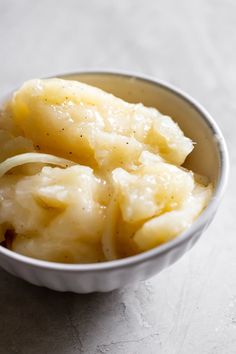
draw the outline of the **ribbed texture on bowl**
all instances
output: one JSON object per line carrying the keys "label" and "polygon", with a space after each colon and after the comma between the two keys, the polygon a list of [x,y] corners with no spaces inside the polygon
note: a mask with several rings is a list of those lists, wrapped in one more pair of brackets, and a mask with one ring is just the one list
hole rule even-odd
{"label": "ribbed texture on bowl", "polygon": [[[156,257],[148,258],[144,261],[140,263],[128,264],[121,267],[113,267],[110,269],[97,269],[89,271],[65,269],[53,269],[42,267],[39,265],[25,263],[17,259],[12,258],[7,255],[3,254],[0,255],[0,266],[12,274],[38,286],[44,286],[56,291],[69,291],[77,293],[106,292],[128,285],[131,283],[147,279],[151,277],[178,260],[185,252],[191,248],[201,235],[203,228],[202,228],[194,233],[191,238],[187,239],[182,243],[166,252],[156,255]],[[207,226],[207,221],[204,225]]]}

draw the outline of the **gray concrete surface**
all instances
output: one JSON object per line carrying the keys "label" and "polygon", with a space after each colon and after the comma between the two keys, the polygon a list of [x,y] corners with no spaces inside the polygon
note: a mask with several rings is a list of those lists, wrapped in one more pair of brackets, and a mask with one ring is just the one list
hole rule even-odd
{"label": "gray concrete surface", "polygon": [[224,132],[231,155],[231,177],[226,195],[215,220],[198,244],[176,264],[151,280],[107,294],[77,295],[68,293],[63,294],[32,286],[0,270],[0,354],[61,354],[84,353],[140,354],[144,353],[179,354],[236,354],[236,255],[235,214],[236,141],[236,2],[228,0],[179,0],[146,0],[88,1],[76,0],[58,1],[0,0],[0,94],[4,93],[27,79],[73,71],[83,68],[122,69],[148,74],[166,80],[188,92],[203,104],[212,114]]}

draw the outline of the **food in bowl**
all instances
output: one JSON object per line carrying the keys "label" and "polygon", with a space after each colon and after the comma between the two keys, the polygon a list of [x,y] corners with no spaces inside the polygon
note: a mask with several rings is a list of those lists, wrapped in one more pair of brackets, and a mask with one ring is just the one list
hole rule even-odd
{"label": "food in bowl", "polygon": [[127,257],[153,248],[174,238],[190,226],[207,205],[212,195],[213,187],[206,177],[196,175],[182,166],[186,158],[194,148],[194,144],[171,118],[162,114],[156,109],[126,102],[100,89],[83,83],[55,78],[44,80],[30,80],[14,93],[1,111],[0,125],[0,240],[3,245],[14,251],[30,257],[56,262],[69,263],[95,263]]}

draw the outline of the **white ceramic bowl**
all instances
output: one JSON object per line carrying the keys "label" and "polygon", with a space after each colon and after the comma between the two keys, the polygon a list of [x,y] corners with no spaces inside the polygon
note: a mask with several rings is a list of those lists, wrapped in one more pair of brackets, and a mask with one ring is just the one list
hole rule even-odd
{"label": "white ceramic bowl", "polygon": [[193,152],[186,162],[186,166],[201,174],[208,176],[215,186],[214,195],[209,205],[189,229],[170,242],[138,255],[114,261],[94,264],[64,264],[48,262],[30,258],[16,253],[0,246],[0,266],[7,271],[36,285],[43,286],[60,291],[70,291],[78,293],[87,293],[97,291],[109,291],[137,281],[147,279],[178,260],[182,255],[194,245],[213,218],[222,196],[226,184],[228,172],[228,156],[226,146],[222,134],[214,121],[204,108],[186,94],[166,83],[140,76],[113,72],[84,72],[58,76],[60,77],[82,81],[102,88],[130,102],[141,102],[146,105],[157,107],[161,112],[169,115],[175,119],[188,137],[197,143]]}

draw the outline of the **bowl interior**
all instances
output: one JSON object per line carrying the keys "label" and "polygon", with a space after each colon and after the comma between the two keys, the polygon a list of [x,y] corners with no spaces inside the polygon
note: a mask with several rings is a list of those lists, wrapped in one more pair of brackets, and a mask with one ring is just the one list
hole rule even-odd
{"label": "bowl interior", "polygon": [[220,155],[217,140],[210,124],[203,117],[203,112],[197,108],[194,104],[179,93],[175,92],[173,89],[149,80],[134,77],[126,75],[103,73],[80,73],[59,76],[67,79],[78,80],[101,88],[129,102],[136,103],[140,102],[147,106],[155,107],[162,113],[171,116],[179,125],[184,132],[186,136],[190,137],[196,144],[194,150],[185,162],[185,166],[195,172],[207,176],[216,186],[220,172]]}

